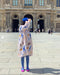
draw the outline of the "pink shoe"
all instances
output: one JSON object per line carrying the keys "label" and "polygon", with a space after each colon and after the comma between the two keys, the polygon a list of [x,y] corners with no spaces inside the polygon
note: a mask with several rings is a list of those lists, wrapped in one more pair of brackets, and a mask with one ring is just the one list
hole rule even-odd
{"label": "pink shoe", "polygon": [[31,70],[27,69],[25,70],[28,72]]}
{"label": "pink shoe", "polygon": [[24,72],[24,70],[21,70],[21,72]]}
{"label": "pink shoe", "polygon": [[25,71],[24,68],[21,68],[21,72],[24,72]]}

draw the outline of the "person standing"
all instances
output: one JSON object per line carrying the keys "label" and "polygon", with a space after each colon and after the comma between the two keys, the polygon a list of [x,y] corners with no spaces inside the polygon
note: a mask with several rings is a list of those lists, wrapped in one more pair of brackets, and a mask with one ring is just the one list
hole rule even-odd
{"label": "person standing", "polygon": [[25,18],[22,19],[23,23],[24,24],[20,25],[19,30],[19,37],[18,50],[18,56],[21,57],[21,64],[22,68],[21,66],[21,72],[24,72],[25,71],[24,66],[24,57],[26,57],[26,70],[27,72],[30,71],[29,66],[29,56],[32,56],[33,52],[33,47],[32,43],[31,32],[30,34],[29,30],[31,19]]}

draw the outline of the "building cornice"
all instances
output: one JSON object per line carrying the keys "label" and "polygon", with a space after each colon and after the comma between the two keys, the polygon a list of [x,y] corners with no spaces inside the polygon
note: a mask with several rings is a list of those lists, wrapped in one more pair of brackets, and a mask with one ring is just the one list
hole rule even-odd
{"label": "building cornice", "polygon": [[0,10],[51,10],[51,8],[0,8]]}
{"label": "building cornice", "polygon": [[0,11],[14,11],[12,10],[17,11],[15,10],[20,11],[52,11],[50,10],[56,11],[60,11],[60,9],[56,9],[46,8],[0,8]]}

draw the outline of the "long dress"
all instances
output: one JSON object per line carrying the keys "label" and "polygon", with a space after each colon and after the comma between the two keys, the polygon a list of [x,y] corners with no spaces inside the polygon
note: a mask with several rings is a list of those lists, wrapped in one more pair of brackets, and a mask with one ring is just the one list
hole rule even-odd
{"label": "long dress", "polygon": [[18,55],[19,57],[30,56],[33,54],[33,47],[32,42],[31,33],[29,32],[30,22],[26,22],[28,23],[25,23],[25,25],[20,25],[19,30],[19,35],[18,48]]}

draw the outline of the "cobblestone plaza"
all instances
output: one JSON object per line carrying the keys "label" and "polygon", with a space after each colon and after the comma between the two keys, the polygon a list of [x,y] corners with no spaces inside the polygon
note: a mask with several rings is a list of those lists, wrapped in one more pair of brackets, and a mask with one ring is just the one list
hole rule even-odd
{"label": "cobblestone plaza", "polygon": [[[60,33],[54,33],[51,35],[50,33],[50,35],[47,33],[32,33],[33,47],[33,56],[30,57],[30,70],[31,68],[30,72],[26,72],[26,70],[23,74],[21,71],[21,65],[20,61],[21,62],[19,57],[18,56],[17,51],[18,39],[18,35],[19,37],[18,33],[0,33],[0,75],[60,75]],[[25,62],[25,69],[26,67],[26,60]]]}

